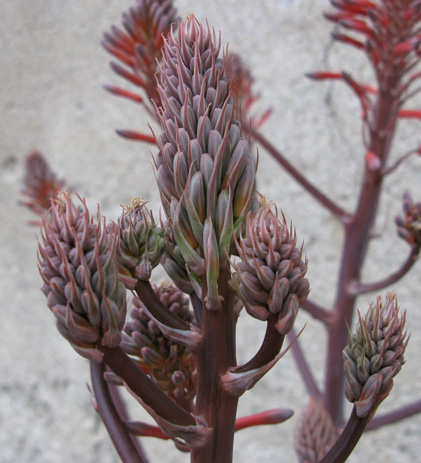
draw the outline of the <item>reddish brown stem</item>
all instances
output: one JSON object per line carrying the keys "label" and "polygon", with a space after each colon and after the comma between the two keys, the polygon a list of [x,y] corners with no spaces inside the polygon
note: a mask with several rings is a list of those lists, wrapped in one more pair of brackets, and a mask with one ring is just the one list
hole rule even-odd
{"label": "reddish brown stem", "polygon": [[169,422],[182,426],[194,426],[196,423],[192,415],[177,405],[146,375],[142,372],[126,354],[119,348],[111,348],[102,345],[98,346],[104,355],[104,361],[116,375],[121,377],[133,393],[137,395],[143,402],[162,418]]}
{"label": "reddish brown stem", "polygon": [[244,125],[244,130],[250,133],[254,140],[264,147],[271,156],[280,163],[283,168],[306,190],[321,204],[333,213],[340,221],[345,221],[348,215],[342,208],[337,205],[312,184],[296,169],[287,161],[283,154],[274,147],[262,134],[252,127]]}
{"label": "reddish brown stem", "polygon": [[358,284],[357,282],[351,282],[349,290],[352,294],[358,295],[382,289],[394,283],[404,276],[411,268],[414,265],[418,258],[419,251],[416,247],[412,247],[409,255],[406,260],[400,268],[400,269],[380,281],[362,284]]}
{"label": "reddish brown stem", "polygon": [[[214,310],[204,309],[201,330],[202,340],[195,350],[197,374],[195,415],[204,421],[211,430],[205,444],[199,448],[191,450],[191,463],[231,463],[232,459],[235,422],[238,398],[232,395],[223,388],[221,382],[221,377],[230,368],[236,366],[235,337],[235,331],[236,317],[234,312],[233,291],[229,286],[230,274],[228,268],[223,268],[220,273],[218,284],[220,293],[223,299],[221,308]],[[205,300],[207,290],[205,282],[202,282],[203,300]]]}
{"label": "reddish brown stem", "polygon": [[189,330],[189,324],[169,311],[161,302],[155,293],[150,283],[145,281],[139,280],[136,285],[135,291],[142,302],[147,308],[154,318],[155,318],[161,323],[169,327],[185,331]]}
{"label": "reddish brown stem", "polygon": [[[378,171],[371,171],[366,165],[358,202],[354,215],[345,225],[345,235],[336,295],[333,312],[338,318],[327,326],[328,332],[328,352],[326,364],[326,378],[324,394],[324,406],[331,416],[336,426],[341,425],[343,413],[343,384],[344,380],[342,352],[348,337],[348,328],[351,324],[355,307],[356,295],[349,292],[351,281],[359,281],[370,237],[370,232],[373,226],[377,211],[381,191],[383,176],[379,174],[387,159],[394,133],[395,126],[389,121],[393,117],[393,109],[395,102],[390,88],[379,93],[376,106],[373,127],[370,134],[370,143],[368,150],[376,155],[382,161]],[[396,86],[396,82],[390,84],[392,88]]]}
{"label": "reddish brown stem", "polygon": [[92,385],[98,411],[106,427],[112,441],[119,455],[124,463],[148,463],[148,461],[142,453],[139,453],[125,427],[121,420],[112,400],[108,387],[103,377],[105,366],[103,363],[99,364],[91,362],[91,371]]}
{"label": "reddish brown stem", "polygon": [[318,463],[341,463],[345,462],[354,449],[362,435],[369,420],[369,416],[364,418],[360,418],[357,416],[355,407],[354,407],[347,424],[337,441],[329,451]]}
{"label": "reddish brown stem", "polygon": [[307,361],[301,348],[300,341],[299,339],[296,339],[296,334],[293,328],[288,335],[288,342],[292,342],[292,347],[291,347],[294,358],[300,372],[308,393],[318,401],[321,395],[318,387]]}

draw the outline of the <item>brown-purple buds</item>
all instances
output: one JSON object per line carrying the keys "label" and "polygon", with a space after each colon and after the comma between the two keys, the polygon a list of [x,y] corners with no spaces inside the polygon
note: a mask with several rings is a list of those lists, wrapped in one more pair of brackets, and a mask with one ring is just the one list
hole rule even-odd
{"label": "brown-purple buds", "polygon": [[[172,341],[165,337],[154,321],[152,321],[144,310],[141,301],[137,298],[133,298],[134,307],[131,311],[131,321],[125,324],[121,346],[126,353],[132,356],[142,370],[149,375],[167,394],[181,405],[189,408],[195,394],[194,380],[195,372],[193,354],[184,346]],[[189,308],[188,298],[178,289],[170,284],[164,283],[154,289],[162,304],[171,312],[186,321],[192,322],[193,315]]]}
{"label": "brown-purple buds", "polygon": [[152,270],[159,264],[165,245],[165,240],[163,231],[155,223],[153,216],[146,207],[145,202],[137,198],[133,198],[131,205],[125,207],[115,229],[120,236],[118,258],[120,265],[121,279],[129,289],[133,289],[137,280],[149,281]]}
{"label": "brown-purple buds", "polygon": [[41,232],[41,241],[39,245],[39,269],[44,282],[42,290],[47,297],[47,303],[57,319],[57,328],[78,353],[94,361],[101,361],[103,355],[97,347],[99,343],[111,347],[119,346],[126,313],[126,298],[124,285],[119,281],[116,260],[116,249],[118,245],[118,236],[107,233],[98,211],[98,223],[94,223],[90,216],[85,200],[81,199],[82,206],[76,207],[68,194],[64,193],[58,201],[53,201],[48,218],[44,217]]}
{"label": "brown-purple buds", "polygon": [[387,292],[385,303],[378,296],[376,304],[371,304],[367,313],[363,319],[360,314],[355,334],[350,335],[349,341],[343,352],[345,371],[345,395],[348,400],[355,404],[357,415],[362,418],[375,411],[381,402],[386,398],[393,386],[393,378],[400,370],[404,362],[404,353],[408,340],[407,333],[404,329],[406,316],[405,312],[401,313],[397,303],[396,295]]}
{"label": "brown-purple buds", "polygon": [[234,266],[237,272],[236,277],[239,289],[239,293],[249,314],[260,320],[267,320],[270,314],[276,314],[278,318],[276,327],[280,334],[285,335],[291,330],[299,308],[305,300],[309,292],[309,283],[305,276],[307,269],[307,263],[302,260],[302,249],[296,247],[296,236],[292,228],[288,228],[284,216],[281,221],[277,215],[272,212],[270,204],[263,202],[259,210],[253,215],[248,213],[245,236],[241,236],[237,241],[237,248],[241,261]]}
{"label": "brown-purple buds", "polygon": [[403,196],[403,208],[404,216],[402,217],[396,216],[395,221],[397,227],[398,235],[410,244],[418,249],[421,249],[421,202],[414,203],[409,193],[407,191]]}
{"label": "brown-purple buds", "polygon": [[303,408],[297,424],[295,443],[295,449],[300,463],[315,463],[319,462],[332,446],[338,437],[338,433],[329,414],[325,409],[322,404],[310,397],[309,401]]}
{"label": "brown-purple buds", "polygon": [[255,161],[250,151],[249,143],[241,132],[240,125],[236,118],[236,102],[231,93],[226,59],[219,57],[220,42],[208,28],[202,27],[194,17],[189,17],[179,25],[177,37],[171,31],[163,47],[163,63],[159,78],[158,89],[163,107],[157,112],[164,132],[157,139],[159,152],[156,158],[157,178],[164,210],[173,233],[173,240],[183,261],[180,268],[186,268],[191,280],[206,281],[208,288],[208,307],[217,308],[219,303],[218,282],[219,266],[227,264],[226,254],[233,246],[233,233],[244,219],[251,208],[251,203],[255,190]]}

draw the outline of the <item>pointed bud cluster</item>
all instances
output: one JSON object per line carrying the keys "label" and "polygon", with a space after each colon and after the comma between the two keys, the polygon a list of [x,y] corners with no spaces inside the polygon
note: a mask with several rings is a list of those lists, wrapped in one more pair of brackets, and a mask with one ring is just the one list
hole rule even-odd
{"label": "pointed bud cluster", "polygon": [[199,297],[201,297],[201,288],[199,282],[193,279],[190,279],[183,257],[175,241],[173,231],[167,222],[165,235],[166,239],[166,246],[161,260],[161,264],[164,268],[167,274],[178,288],[185,293],[190,294],[196,291]]}
{"label": "pointed bud cluster", "polygon": [[276,314],[278,318],[276,326],[279,333],[285,335],[291,330],[299,308],[305,300],[309,292],[309,283],[305,276],[307,269],[307,262],[302,261],[302,249],[296,247],[297,239],[292,227],[288,228],[284,215],[281,220],[272,212],[270,203],[263,202],[257,213],[248,215],[245,234],[236,242],[238,252],[241,262],[235,265],[239,293],[249,314],[260,320],[267,320],[270,314]]}
{"label": "pointed bud cluster", "polygon": [[57,319],[57,328],[79,354],[95,361],[101,361],[103,355],[97,348],[98,343],[111,347],[119,346],[126,313],[125,287],[119,281],[116,260],[116,249],[118,245],[118,236],[107,233],[98,210],[98,223],[94,223],[90,216],[85,200],[81,199],[82,206],[76,207],[68,194],[64,194],[58,201],[52,202],[48,220],[44,217],[41,232],[41,243],[39,243],[39,269],[44,282],[42,290],[47,297],[47,303]]}
{"label": "pointed bud cluster", "polygon": [[[132,83],[143,89],[148,97],[145,103],[148,108],[150,99],[159,106],[160,100],[156,86],[156,74],[159,70],[157,62],[161,59],[164,37],[170,31],[171,25],[175,20],[176,11],[172,4],[172,0],[137,0],[136,5],[130,8],[128,12],[123,14],[124,32],[113,25],[111,32],[104,33],[104,39],[102,44],[106,50],[124,64],[125,68],[116,63],[112,63],[112,67],[115,72]],[[138,102],[143,102],[141,97],[123,89],[112,87],[105,87],[111,92]]]}
{"label": "pointed bud cluster", "polygon": [[33,152],[27,156],[26,163],[26,171],[24,181],[24,188],[21,192],[26,198],[20,201],[21,205],[25,206],[33,212],[39,215],[43,215],[50,207],[51,203],[51,199],[55,199],[63,188],[64,184],[64,180],[59,180],[51,169],[43,156],[38,152]]}
{"label": "pointed bud cluster", "polygon": [[[172,398],[181,405],[190,406],[195,394],[194,378],[195,374],[194,358],[190,351],[184,346],[172,341],[165,337],[156,324],[152,321],[144,310],[143,305],[138,298],[133,298],[134,307],[131,313],[131,321],[125,324],[121,346],[128,355],[134,356],[135,360],[143,371],[151,376],[162,389]],[[171,284],[163,283],[158,287],[154,286],[155,291],[163,305],[171,312],[188,322],[192,322],[193,315],[189,308],[189,301],[182,292]]]}
{"label": "pointed bud cluster", "polygon": [[217,281],[219,274],[220,260],[226,262],[225,252],[231,249],[233,232],[248,213],[255,188],[255,161],[250,151],[248,142],[242,134],[239,124],[234,118],[236,104],[231,96],[226,59],[219,57],[220,42],[210,30],[202,27],[194,17],[190,17],[180,24],[177,37],[171,32],[166,40],[163,51],[163,65],[159,78],[158,90],[161,96],[162,106],[158,114],[164,132],[156,139],[160,151],[156,158],[157,178],[164,210],[174,233],[174,240],[189,272],[193,274],[193,278],[207,278],[208,307],[216,307],[219,303]]}
{"label": "pointed bud cluster", "polygon": [[120,245],[118,255],[118,259],[120,266],[121,279],[129,289],[133,289],[137,280],[149,281],[152,270],[159,264],[165,245],[164,233],[160,228],[156,226],[153,216],[146,207],[146,203],[138,198],[133,198],[131,204],[123,208],[123,212],[117,223],[116,230],[120,237],[119,241]]}
{"label": "pointed bud cluster", "polygon": [[416,247],[418,250],[421,249],[421,202],[414,203],[409,193],[407,191],[403,196],[403,209],[404,215],[401,219],[398,215],[395,219],[398,235],[412,246]]}
{"label": "pointed bud cluster", "polygon": [[355,404],[357,415],[362,418],[375,411],[381,402],[386,398],[393,386],[393,378],[400,370],[404,362],[404,353],[408,340],[407,334],[404,330],[406,316],[405,312],[401,313],[397,303],[396,295],[388,292],[384,305],[380,296],[375,304],[371,304],[367,313],[363,319],[359,314],[359,322],[356,329],[356,333],[349,337],[349,341],[343,352],[345,372],[345,395],[348,400]]}
{"label": "pointed bud cluster", "polygon": [[322,405],[311,397],[302,411],[297,426],[295,441],[295,448],[299,463],[316,463],[320,461],[330,449],[336,441],[338,436],[337,431],[329,414]]}

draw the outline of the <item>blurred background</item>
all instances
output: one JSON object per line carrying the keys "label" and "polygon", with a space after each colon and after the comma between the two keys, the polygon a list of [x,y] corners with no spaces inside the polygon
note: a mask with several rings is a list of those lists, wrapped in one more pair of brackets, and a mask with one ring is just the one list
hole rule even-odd
{"label": "blurred background", "polygon": [[[104,92],[103,84],[122,84],[108,66],[111,57],[99,46],[102,35],[113,24],[120,26],[121,15],[135,0],[13,0],[0,0],[3,22],[0,32],[0,103],[1,107],[0,160],[0,331],[0,463],[115,463],[119,461],[100,419],[93,410],[86,384],[90,382],[88,362],[77,355],[56,331],[54,319],[40,290],[41,280],[37,270],[36,246],[38,230],[25,224],[35,217],[17,204],[24,174],[25,157],[33,150],[41,151],[60,178],[65,178],[69,188],[86,197],[92,212],[99,202],[103,215],[114,221],[131,196],[141,196],[149,201],[150,208],[159,216],[159,198],[151,163],[154,146],[124,140],[115,134],[116,127],[148,132],[148,118],[138,106]],[[372,77],[362,57],[350,48],[332,43],[330,36],[333,26],[321,17],[329,8],[328,0],[176,0],[180,18],[192,13],[222,33],[222,41],[240,55],[255,79],[254,91],[261,95],[251,112],[258,115],[272,107],[272,114],[261,130],[305,175],[344,207],[353,208],[363,161],[359,103],[342,83],[312,83],[303,74],[316,70],[347,70],[368,83]],[[312,298],[327,305],[333,300],[342,232],[336,220],[310,197],[259,147],[258,190],[273,199],[295,225],[299,241],[304,240]],[[285,424],[241,430],[236,437],[234,461],[289,463],[296,460],[293,448],[295,418],[308,398],[290,353],[285,356],[271,373],[240,401],[239,416],[277,407],[293,407],[297,414]],[[416,201],[421,199],[421,160],[412,158],[387,180],[376,229],[382,236],[370,247],[370,260],[363,273],[369,282],[398,268],[408,249],[396,236],[393,218],[401,212],[401,195],[408,188]],[[401,306],[406,307],[411,338],[406,356],[407,360],[392,392],[380,409],[385,411],[410,402],[419,393],[421,381],[420,357],[421,339],[420,265],[395,287]],[[349,461],[414,463],[419,460],[421,420],[419,416],[365,435]],[[317,322],[301,314],[296,322],[299,329],[308,321],[301,339],[319,382],[323,378],[325,331]],[[248,360],[258,348],[263,327],[244,312],[240,318],[238,339],[239,361]],[[171,442],[143,439],[152,462],[188,463],[188,455],[179,453]],[[395,142],[394,158],[421,143],[418,123],[405,121]],[[358,305],[364,313],[375,294],[360,299]],[[133,403],[133,419],[149,418]],[[163,278],[157,271],[153,278]]]}

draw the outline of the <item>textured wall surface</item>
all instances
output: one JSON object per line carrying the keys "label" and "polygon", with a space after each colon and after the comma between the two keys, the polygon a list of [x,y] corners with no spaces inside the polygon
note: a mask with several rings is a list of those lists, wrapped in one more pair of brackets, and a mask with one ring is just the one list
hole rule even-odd
{"label": "textured wall surface", "polygon": [[[1,108],[0,143],[0,301],[0,463],[115,463],[119,461],[101,423],[92,409],[86,384],[89,380],[88,362],[77,356],[57,332],[40,289],[41,281],[36,268],[36,230],[24,224],[32,215],[17,205],[26,154],[35,148],[43,152],[55,170],[76,191],[86,197],[92,209],[100,202],[103,214],[114,220],[130,196],[144,196],[158,215],[159,205],[148,146],[123,140],[114,134],[114,128],[147,128],[148,120],[135,105],[110,96],[102,88],[102,84],[118,82],[108,66],[109,57],[99,45],[102,32],[120,21],[120,14],[133,3],[129,0],[13,0],[0,0],[3,22],[0,31],[0,104]],[[317,84],[304,79],[304,72],[321,69],[347,69],[368,80],[372,77],[357,54],[330,42],[331,25],[322,19],[322,12],[329,8],[327,0],[177,0],[180,17],[193,13],[222,32],[222,38],[251,67],[261,99],[254,109],[257,114],[270,106],[274,112],[264,127],[264,134],[285,152],[293,164],[345,207],[353,207],[364,153],[360,141],[359,105],[341,84]],[[259,148],[259,190],[274,200],[296,226],[299,239],[304,239],[313,298],[329,305],[332,300],[337,273],[336,253],[340,250],[341,228],[331,216],[315,202]],[[387,180],[376,229],[382,236],[370,248],[371,259],[364,272],[368,281],[395,270],[408,250],[394,235],[393,216],[400,212],[400,196],[409,187],[415,198],[420,199],[421,159],[412,159]],[[419,367],[421,346],[420,268],[419,264],[403,282],[395,286],[402,306],[407,307],[411,335],[406,364],[391,395],[381,408],[387,411],[420,395],[421,371]],[[364,436],[350,462],[413,463],[419,460],[421,417],[416,417]],[[240,402],[239,416],[282,405],[298,411],[307,396],[290,354]],[[295,462],[292,446],[295,418],[282,425],[241,431],[236,438],[235,462]],[[301,337],[318,379],[322,379],[325,331],[311,319]],[[244,313],[239,323],[239,358],[246,361],[257,350],[262,327]],[[187,463],[188,457],[177,452],[172,444],[146,440],[146,445],[155,455],[150,462]],[[406,123],[396,141],[395,157],[421,142],[417,124]],[[357,304],[364,312],[373,295],[368,295]],[[146,417],[135,406],[133,418]],[[301,314],[296,325],[302,327],[307,318]]]}

